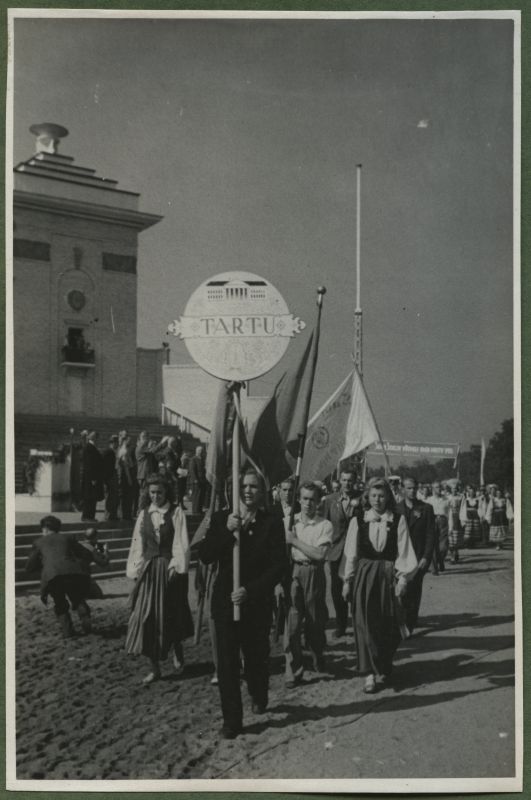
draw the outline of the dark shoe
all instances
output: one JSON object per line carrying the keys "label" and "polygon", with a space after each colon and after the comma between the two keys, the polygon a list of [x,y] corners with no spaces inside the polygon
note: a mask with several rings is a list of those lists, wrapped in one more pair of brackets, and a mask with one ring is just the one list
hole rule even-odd
{"label": "dark shoe", "polygon": [[294,688],[302,684],[303,682],[303,676],[301,673],[300,675],[296,675],[291,679],[286,680],[285,685],[288,689]]}
{"label": "dark shoe", "polygon": [[226,724],[224,724],[220,730],[220,734],[221,738],[231,740],[235,739],[238,735],[242,733],[242,727],[235,728]]}
{"label": "dark shoe", "polygon": [[174,674],[178,675],[182,675],[184,671],[185,667],[184,663],[184,659],[182,655],[182,648],[180,648],[172,654],[172,661],[174,669]]}
{"label": "dark shoe", "polygon": [[66,613],[57,616],[63,638],[70,638],[74,635],[74,631],[70,615],[67,611]]}
{"label": "dark shoe", "polygon": [[341,628],[337,628],[333,633],[333,638],[338,639],[344,637],[346,634],[346,629]]}
{"label": "dark shoe", "polygon": [[89,635],[92,631],[92,627],[89,606],[83,602],[78,606],[77,611],[78,616],[84,633]]}
{"label": "dark shoe", "polygon": [[252,704],[252,713],[260,715],[266,713],[267,707],[266,705],[254,702]]}
{"label": "dark shoe", "polygon": [[326,663],[323,655],[312,655],[313,670],[317,672],[326,672]]}

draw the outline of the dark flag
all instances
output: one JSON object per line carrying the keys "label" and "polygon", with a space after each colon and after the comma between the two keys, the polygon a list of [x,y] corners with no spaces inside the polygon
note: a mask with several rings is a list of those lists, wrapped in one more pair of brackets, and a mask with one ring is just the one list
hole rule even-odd
{"label": "dark flag", "polygon": [[299,436],[305,433],[311,396],[311,389],[313,376],[312,371],[317,343],[317,337],[312,333],[301,358],[295,368],[285,373],[277,384],[272,396],[252,428],[249,438],[250,449],[254,459],[270,485],[275,485],[293,473],[298,447]]}
{"label": "dark flag", "polygon": [[234,401],[233,384],[219,380],[219,387],[217,401],[214,413],[205,466],[206,476],[212,488],[210,507],[197,529],[191,543],[191,547],[203,538],[208,527],[218,493],[223,490],[226,480],[230,473],[231,453],[231,447],[236,411]]}

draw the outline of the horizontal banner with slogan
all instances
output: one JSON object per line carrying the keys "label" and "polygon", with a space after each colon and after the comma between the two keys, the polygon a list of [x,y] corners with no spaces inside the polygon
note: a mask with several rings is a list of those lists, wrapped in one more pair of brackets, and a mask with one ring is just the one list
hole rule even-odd
{"label": "horizontal banner with slogan", "polygon": [[[409,457],[420,458],[450,458],[455,459],[459,451],[459,444],[437,443],[394,442],[384,441],[383,445],[388,456],[397,456],[405,458]],[[382,455],[382,446],[379,442],[372,445],[368,450],[368,454],[377,455]]]}

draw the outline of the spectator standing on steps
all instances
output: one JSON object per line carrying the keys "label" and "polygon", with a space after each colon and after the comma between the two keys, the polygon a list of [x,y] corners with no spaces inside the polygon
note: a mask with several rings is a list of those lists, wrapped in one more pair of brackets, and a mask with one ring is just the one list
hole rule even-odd
{"label": "spectator standing on steps", "polygon": [[112,435],[109,440],[109,445],[103,454],[103,477],[105,497],[105,519],[111,521],[118,519],[119,494],[119,481],[117,457],[118,455],[119,442],[118,435]]}
{"label": "spectator standing on steps", "polygon": [[91,629],[90,610],[86,601],[90,588],[90,576],[87,568],[92,558],[88,552],[73,536],[61,533],[61,520],[51,515],[43,518],[40,523],[42,534],[40,538],[35,541],[26,565],[26,572],[31,573],[40,571],[41,579],[41,599],[46,606],[49,595],[53,599],[55,612],[63,637],[71,637],[74,633],[70,612],[70,606],[77,612],[84,632],[89,633]]}
{"label": "spectator standing on steps", "polygon": [[138,490],[136,478],[136,465],[134,457],[134,451],[129,434],[125,430],[120,432],[119,437],[119,447],[117,453],[120,506],[122,520],[131,521],[135,515],[138,495]]}
{"label": "spectator standing on steps", "polygon": [[146,479],[157,471],[158,460],[157,456],[162,450],[166,448],[168,438],[166,435],[158,444],[149,438],[148,432],[144,430],[139,435],[135,451],[136,467],[136,475],[139,492],[142,492],[146,486]]}
{"label": "spectator standing on steps", "polygon": [[95,521],[96,509],[97,502],[104,499],[103,474],[103,458],[97,447],[97,442],[98,434],[94,431],[89,431],[87,438],[87,442],[83,450],[82,457],[82,521]]}
{"label": "spectator standing on steps", "polygon": [[202,513],[205,501],[207,485],[204,451],[202,446],[197,446],[195,452],[195,454],[190,461],[189,468],[189,478],[192,494],[192,513]]}

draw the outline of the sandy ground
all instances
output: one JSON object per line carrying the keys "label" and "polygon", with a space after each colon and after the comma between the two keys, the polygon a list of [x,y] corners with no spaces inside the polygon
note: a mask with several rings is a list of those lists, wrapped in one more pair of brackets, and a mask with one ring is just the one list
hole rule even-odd
{"label": "sandy ground", "polygon": [[232,742],[219,739],[221,720],[217,688],[210,683],[212,668],[209,641],[205,623],[201,642],[195,647],[190,639],[185,646],[187,666],[183,676],[176,678],[169,661],[163,666],[163,680],[145,688],[140,682],[148,667],[145,659],[126,656],[124,649],[130,583],[124,578],[100,582],[106,597],[92,602],[94,633],[62,641],[52,611],[44,608],[36,595],[16,598],[17,777],[26,779],[299,778],[485,777],[514,775],[513,552],[465,551],[463,562],[439,577],[427,576],[419,632],[400,646],[392,685],[372,697],[362,694],[363,679],[356,675],[352,636],[333,643],[330,624],[327,674],[306,673],[305,684],[290,691],[284,687],[281,645],[272,644],[270,708],[264,716],[254,716],[243,685],[245,734]]}

